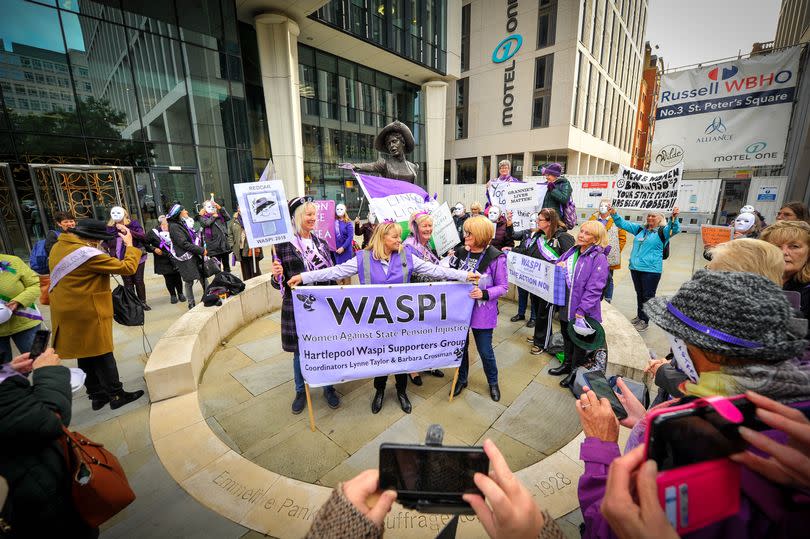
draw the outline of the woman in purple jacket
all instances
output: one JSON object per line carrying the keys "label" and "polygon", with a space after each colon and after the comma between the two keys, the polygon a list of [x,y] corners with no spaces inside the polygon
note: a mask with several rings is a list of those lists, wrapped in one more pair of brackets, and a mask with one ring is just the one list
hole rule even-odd
{"label": "woman in purple jacket", "polygon": [[[505,254],[490,244],[494,233],[493,224],[484,217],[478,216],[467,219],[463,225],[464,247],[456,251],[453,266],[459,269],[482,274],[478,284],[469,295],[477,301],[473,308],[470,325],[489,385],[491,398],[496,402],[500,400],[497,365],[492,343],[493,331],[497,324],[498,311],[498,298],[508,291],[508,277]],[[469,358],[468,346],[469,336],[464,350],[454,394],[456,397],[468,384]]]}
{"label": "woman in purple jacket", "polygon": [[564,356],[563,369],[556,374],[568,374],[559,384],[563,387],[568,387],[573,381],[578,364],[584,359],[586,351],[576,346],[568,334],[568,324],[573,323],[575,332],[586,336],[594,331],[586,324],[585,318],[592,318],[601,324],[601,303],[602,293],[607,281],[609,270],[606,254],[609,239],[604,225],[597,221],[588,221],[583,223],[578,233],[575,246],[560,257],[558,264],[566,268],[567,305],[559,311],[561,331],[564,341]]}
{"label": "woman in purple jacket", "polygon": [[[122,224],[128,228],[133,238],[133,246],[141,250],[142,254],[137,270],[134,275],[123,276],[124,286],[134,289],[145,310],[152,310],[146,302],[146,293],[144,277],[145,265],[147,257],[146,242],[146,234],[141,224],[136,219],[131,219],[127,209],[115,205],[110,211],[110,218],[107,223],[108,232],[116,232],[116,224]],[[125,247],[116,233],[116,239],[107,241],[104,244],[107,251],[111,256],[123,260]]]}
{"label": "woman in purple jacket", "polygon": [[[335,263],[340,265],[354,257],[354,252],[352,246],[354,235],[354,226],[347,214],[347,210],[345,204],[337,204],[335,211],[336,218],[335,221],[335,237],[336,249],[334,253]],[[337,284],[350,284],[350,278],[342,279]]]}

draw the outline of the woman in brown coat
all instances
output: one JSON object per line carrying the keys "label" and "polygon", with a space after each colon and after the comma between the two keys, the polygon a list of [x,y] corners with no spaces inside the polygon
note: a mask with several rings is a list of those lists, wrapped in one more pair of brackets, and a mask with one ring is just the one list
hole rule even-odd
{"label": "woman in brown coat", "polygon": [[132,235],[124,225],[118,225],[118,234],[125,248],[123,259],[113,257],[98,249],[102,241],[113,239],[103,221],[79,220],[76,227],[60,235],[49,256],[51,275],[50,289],[53,346],[62,358],[78,358],[78,366],[87,374],[85,385],[94,410],[98,410],[108,403],[116,409],[141,397],[144,391],[127,392],[123,390],[113,353],[113,337],[112,330],[113,310],[109,274],[132,275],[137,271],[142,252],[132,245]]}

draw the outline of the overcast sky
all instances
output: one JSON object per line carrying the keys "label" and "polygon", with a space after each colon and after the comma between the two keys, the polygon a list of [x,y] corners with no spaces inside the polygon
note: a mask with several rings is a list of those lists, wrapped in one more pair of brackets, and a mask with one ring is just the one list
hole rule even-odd
{"label": "overcast sky", "polygon": [[[646,37],[656,53],[663,57],[667,69],[734,56],[741,50],[743,54],[749,53],[753,43],[772,41],[775,35],[781,0],[649,0],[649,11]],[[660,45],[656,52],[655,45]]]}

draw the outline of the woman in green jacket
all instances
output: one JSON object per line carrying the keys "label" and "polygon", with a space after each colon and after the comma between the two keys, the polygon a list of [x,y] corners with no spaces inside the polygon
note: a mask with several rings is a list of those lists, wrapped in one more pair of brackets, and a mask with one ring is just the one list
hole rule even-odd
{"label": "woman in green jacket", "polygon": [[12,339],[21,353],[29,352],[36,332],[41,326],[42,316],[36,308],[35,302],[40,293],[38,274],[34,271],[18,257],[6,254],[0,254],[0,365],[8,362],[12,359],[11,344]]}

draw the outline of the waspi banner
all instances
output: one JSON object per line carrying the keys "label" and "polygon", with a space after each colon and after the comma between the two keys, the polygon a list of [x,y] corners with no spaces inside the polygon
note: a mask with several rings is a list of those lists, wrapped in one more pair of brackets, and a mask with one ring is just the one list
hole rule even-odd
{"label": "waspi banner", "polygon": [[564,305],[566,297],[565,268],[556,265],[543,260],[508,251],[507,256],[508,281],[525,290],[555,305]]}
{"label": "waspi banner", "polygon": [[302,374],[309,386],[320,386],[385,375],[459,366],[469,327],[474,300],[468,297],[473,285],[462,283],[418,284],[310,287],[301,285],[292,291]]}

